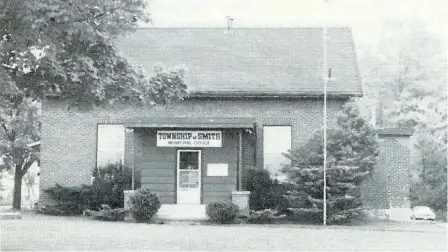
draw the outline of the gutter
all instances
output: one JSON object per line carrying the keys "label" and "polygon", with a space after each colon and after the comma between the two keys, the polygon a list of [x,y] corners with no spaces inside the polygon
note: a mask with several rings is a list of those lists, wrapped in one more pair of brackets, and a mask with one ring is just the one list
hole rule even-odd
{"label": "gutter", "polygon": [[[325,96],[320,92],[268,92],[264,91],[260,92],[234,91],[197,91],[191,93],[185,97],[186,99],[191,98],[236,98],[276,98],[280,99],[287,98],[319,98]],[[328,92],[327,95],[328,98],[340,98],[361,97],[363,96],[362,92]],[[51,98],[59,98],[62,96],[59,94],[52,93],[50,94],[46,94],[46,97]]]}
{"label": "gutter", "polygon": [[[191,93],[188,97],[193,98],[313,98],[324,97],[323,93],[319,92],[259,92],[225,91],[219,91],[201,92],[199,91]],[[328,97],[337,98],[362,97],[362,92],[328,92],[327,95]]]}

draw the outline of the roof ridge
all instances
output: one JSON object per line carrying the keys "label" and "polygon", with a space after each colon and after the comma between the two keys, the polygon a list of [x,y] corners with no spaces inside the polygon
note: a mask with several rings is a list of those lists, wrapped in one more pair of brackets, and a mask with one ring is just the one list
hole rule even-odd
{"label": "roof ridge", "polygon": [[[160,29],[169,30],[173,30],[177,29],[182,30],[192,29],[197,30],[228,30],[228,28],[226,27],[137,27],[136,30],[155,30]],[[325,27],[321,26],[312,26],[308,27],[234,27],[229,30],[251,30],[249,29],[259,30],[263,29],[268,30],[273,30],[278,29],[283,30],[292,29],[301,30],[314,29],[312,30],[318,29],[322,29]],[[331,27],[326,27],[329,29],[347,29],[351,30],[353,28],[349,26],[333,26]]]}

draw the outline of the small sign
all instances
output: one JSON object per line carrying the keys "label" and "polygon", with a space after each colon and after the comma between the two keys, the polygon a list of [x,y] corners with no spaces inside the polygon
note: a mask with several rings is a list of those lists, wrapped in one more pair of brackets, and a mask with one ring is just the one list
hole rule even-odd
{"label": "small sign", "polygon": [[157,131],[157,147],[222,147],[222,131]]}
{"label": "small sign", "polygon": [[223,163],[221,164],[208,164],[207,167],[207,176],[228,176],[228,164]]}
{"label": "small sign", "polygon": [[179,183],[181,188],[197,188],[199,183],[199,175],[197,170],[184,170],[179,173],[180,178],[179,179]]}

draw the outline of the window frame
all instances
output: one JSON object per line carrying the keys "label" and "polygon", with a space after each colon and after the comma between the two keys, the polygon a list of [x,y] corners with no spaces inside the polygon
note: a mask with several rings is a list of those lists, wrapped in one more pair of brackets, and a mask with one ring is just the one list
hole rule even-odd
{"label": "window frame", "polygon": [[123,153],[119,161],[120,161],[123,166],[124,164],[125,153],[126,137],[126,127],[123,125],[125,124],[117,123],[98,123],[96,129],[96,154],[95,152],[96,158],[96,168],[98,169],[101,167],[99,161],[99,147],[100,145],[99,140],[100,127],[103,126],[121,126],[123,129],[123,145],[122,147]]}
{"label": "window frame", "polygon": [[[266,133],[265,128],[268,127],[289,127],[289,149],[287,150],[291,150],[293,145],[293,125],[291,124],[263,124],[262,127],[262,159],[263,157],[262,164],[262,168],[265,169],[266,169],[265,155],[267,153],[265,152],[266,146]],[[276,179],[278,178],[278,175],[274,174],[270,174],[271,176],[271,178]],[[285,152],[281,152],[278,154],[280,154]]]}

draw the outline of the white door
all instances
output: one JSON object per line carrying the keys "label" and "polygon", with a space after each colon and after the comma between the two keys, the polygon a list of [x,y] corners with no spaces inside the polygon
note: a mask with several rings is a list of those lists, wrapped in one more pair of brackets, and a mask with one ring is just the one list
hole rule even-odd
{"label": "white door", "polygon": [[177,203],[180,204],[184,203],[195,204],[200,204],[201,192],[201,150],[178,150],[177,155]]}

